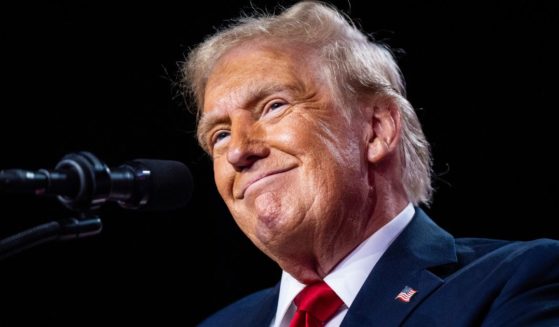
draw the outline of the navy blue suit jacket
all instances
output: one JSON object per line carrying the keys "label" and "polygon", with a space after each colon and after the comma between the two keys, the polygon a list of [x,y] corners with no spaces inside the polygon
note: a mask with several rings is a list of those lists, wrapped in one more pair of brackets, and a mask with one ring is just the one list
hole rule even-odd
{"label": "navy blue suit jacket", "polygon": [[[421,209],[417,208],[414,218],[383,255],[367,279],[347,313],[341,325],[345,327],[360,326],[431,326],[559,326],[559,242],[546,239],[524,242],[513,242],[497,240],[465,238],[456,239],[433,223]],[[275,314],[279,291],[279,283],[276,287],[257,292],[225,308],[202,322],[200,326],[251,326],[268,327]],[[417,291],[407,304],[394,298],[406,285]]]}

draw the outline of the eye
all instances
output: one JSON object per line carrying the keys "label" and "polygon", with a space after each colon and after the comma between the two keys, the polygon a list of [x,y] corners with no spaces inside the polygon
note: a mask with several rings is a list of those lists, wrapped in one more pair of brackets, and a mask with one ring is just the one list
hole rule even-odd
{"label": "eye", "polygon": [[284,105],[286,104],[282,102],[275,102],[270,105],[269,110],[274,110],[279,108]]}
{"label": "eye", "polygon": [[278,111],[278,109],[281,109],[287,106],[288,104],[287,102],[279,100],[275,100],[275,101],[270,102],[264,107],[263,115],[269,114],[267,113]]}
{"label": "eye", "polygon": [[211,138],[211,144],[214,145],[218,143],[229,136],[230,135],[230,131],[220,130],[213,134],[213,135]]}

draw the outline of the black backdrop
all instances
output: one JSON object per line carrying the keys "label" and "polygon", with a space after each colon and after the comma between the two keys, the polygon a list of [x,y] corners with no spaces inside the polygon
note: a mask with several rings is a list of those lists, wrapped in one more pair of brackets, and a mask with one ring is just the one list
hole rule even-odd
{"label": "black backdrop", "polygon": [[[105,230],[94,238],[42,245],[0,262],[0,325],[100,323],[118,322],[192,325],[216,309],[251,291],[273,285],[278,279],[281,271],[245,239],[232,221],[213,186],[210,160],[195,146],[193,116],[188,114],[176,87],[177,66],[187,49],[241,10],[250,8],[248,1],[206,2],[193,5],[185,0],[181,5],[148,4],[110,5],[58,1],[50,4],[0,4],[0,113],[0,168],[52,168],[67,153],[90,150],[111,166],[140,157],[180,160],[192,168],[196,190],[189,206],[178,211],[154,214],[126,211],[110,204],[101,209]],[[557,53],[558,10],[551,5],[531,1],[448,4],[445,0],[421,3],[354,1],[335,2],[365,29],[394,48],[407,81],[410,101],[416,107],[434,151],[436,192],[433,205],[427,210],[438,223],[455,235],[512,239],[559,238],[555,206],[557,197],[556,133]],[[0,194],[0,237],[5,237],[33,225],[73,215],[53,199]],[[251,1],[259,7],[274,8],[269,2]]]}

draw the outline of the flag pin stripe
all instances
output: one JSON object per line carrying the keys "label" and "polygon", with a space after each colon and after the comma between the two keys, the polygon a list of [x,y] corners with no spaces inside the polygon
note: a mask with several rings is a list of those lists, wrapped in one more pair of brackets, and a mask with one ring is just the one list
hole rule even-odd
{"label": "flag pin stripe", "polygon": [[400,301],[406,303],[410,302],[411,298],[418,292],[416,290],[408,286],[405,286],[397,295],[395,298],[395,299]]}

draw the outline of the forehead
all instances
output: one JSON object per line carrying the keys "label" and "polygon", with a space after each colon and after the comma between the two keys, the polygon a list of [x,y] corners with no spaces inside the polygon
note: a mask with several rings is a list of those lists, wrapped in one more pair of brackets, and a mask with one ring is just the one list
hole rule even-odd
{"label": "forehead", "polygon": [[296,84],[309,83],[315,79],[313,71],[308,65],[311,54],[308,50],[291,46],[287,46],[264,44],[245,44],[232,49],[219,59],[209,76],[204,95],[204,112],[211,110],[216,106],[221,107],[222,101],[230,104],[238,102],[262,91],[284,88],[296,88]]}

